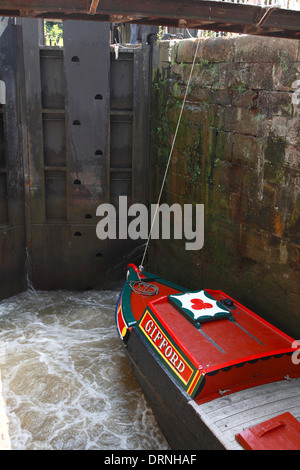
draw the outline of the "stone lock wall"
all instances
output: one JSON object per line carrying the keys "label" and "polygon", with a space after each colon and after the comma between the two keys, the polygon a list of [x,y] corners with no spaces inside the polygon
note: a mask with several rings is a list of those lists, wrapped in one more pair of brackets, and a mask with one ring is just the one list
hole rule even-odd
{"label": "stone lock wall", "polygon": [[[204,204],[205,215],[204,246],[200,251],[186,251],[182,240],[153,240],[150,246],[149,269],[191,288],[208,288],[221,289],[297,339],[300,335],[300,172],[300,41],[243,36],[225,38],[221,37],[201,40],[195,66],[166,184],[161,202]],[[151,204],[156,201],[196,47],[195,39],[171,43],[162,41],[159,45],[159,64],[154,72],[151,123]]]}

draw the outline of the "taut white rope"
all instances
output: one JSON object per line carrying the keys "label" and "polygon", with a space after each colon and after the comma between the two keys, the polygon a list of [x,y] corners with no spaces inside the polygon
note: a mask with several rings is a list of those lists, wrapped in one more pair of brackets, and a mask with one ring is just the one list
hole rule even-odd
{"label": "taut white rope", "polygon": [[170,164],[177,136],[181,120],[185,104],[191,80],[198,51],[200,42],[200,39],[198,39],[190,73],[188,81],[186,88],[184,97],[179,116],[169,155],[166,168],[163,179],[158,199],[152,221],[151,226],[145,248],[140,267],[139,268],[142,272],[143,268],[144,270],[143,265],[148,248],[153,229],[159,206],[162,194],[166,179]]}

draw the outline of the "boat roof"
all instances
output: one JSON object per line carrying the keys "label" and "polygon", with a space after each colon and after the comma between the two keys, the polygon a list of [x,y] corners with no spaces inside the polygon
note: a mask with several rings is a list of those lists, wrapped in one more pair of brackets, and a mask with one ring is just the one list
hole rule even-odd
{"label": "boat roof", "polygon": [[[238,302],[234,301],[236,308],[232,313],[233,320],[226,318],[204,322],[198,330],[193,324],[186,320],[171,303],[168,296],[163,296],[150,304],[160,320],[172,330],[173,334],[178,340],[178,344],[188,345],[189,350],[204,371],[210,371],[221,366],[227,367],[243,359],[250,360],[262,355],[279,354],[290,351],[292,342],[281,332],[264,321]],[[217,300],[228,299],[227,295],[220,291],[206,290]]]}

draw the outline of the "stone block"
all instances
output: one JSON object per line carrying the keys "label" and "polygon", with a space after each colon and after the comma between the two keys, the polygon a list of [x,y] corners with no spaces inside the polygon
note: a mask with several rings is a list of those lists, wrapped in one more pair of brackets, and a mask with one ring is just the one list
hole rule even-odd
{"label": "stone block", "polygon": [[[184,39],[182,40],[174,41],[172,50],[171,59],[173,63],[191,63],[193,62],[193,58],[196,50],[197,44],[197,39]],[[198,53],[201,50],[199,49]]]}
{"label": "stone block", "polygon": [[266,206],[270,206],[273,207],[277,204],[275,204],[276,192],[276,187],[272,184],[270,184],[267,180],[263,180],[262,185],[263,185],[262,192],[262,204]]}
{"label": "stone block", "polygon": [[268,242],[268,238],[265,232],[245,225],[241,242],[242,255],[244,259],[249,259],[256,262],[256,263],[261,264],[263,259],[265,261]]}
{"label": "stone block", "polygon": [[243,169],[242,184],[242,194],[246,197],[250,199],[252,201],[256,201],[258,200],[259,188],[259,184],[258,175],[256,170],[248,167]]}
{"label": "stone block", "polygon": [[235,45],[235,55],[234,60],[237,62],[246,62],[250,63],[252,62],[269,63],[280,62],[280,52],[284,50],[290,59],[296,61],[298,60],[298,52],[299,42],[294,40],[275,38],[269,38],[257,36],[240,36],[236,38]]}
{"label": "stone block", "polygon": [[275,164],[282,165],[284,164],[285,158],[285,153],[287,145],[287,141],[284,137],[280,137],[270,134],[268,137],[266,144],[267,144],[265,150],[265,160],[266,160]]}
{"label": "stone block", "polygon": [[237,134],[234,135],[232,152],[232,161],[244,166],[253,168],[257,169],[259,160],[258,157],[261,151],[259,143],[256,137],[251,136],[249,135]]}
{"label": "stone block", "polygon": [[267,91],[263,90],[259,92],[258,97],[257,105],[259,112],[263,114],[268,117],[272,117],[276,115],[283,116],[293,116],[292,96],[292,92]]}
{"label": "stone block", "polygon": [[266,161],[264,165],[264,177],[270,184],[277,185],[281,185],[286,184],[286,168],[278,164]]}
{"label": "stone block", "polygon": [[[227,106],[231,105],[232,101],[232,91],[225,88],[219,88],[221,89],[211,90],[208,92],[210,97],[210,102],[222,106]],[[207,90],[205,90],[206,95],[207,94]]]}
{"label": "stone block", "polygon": [[224,87],[234,90],[236,90],[242,93],[248,89],[249,77],[251,69],[250,64],[242,63],[243,64],[232,62],[226,62],[220,65],[222,72]]}
{"label": "stone block", "polygon": [[278,53],[280,59],[279,63],[274,63],[272,71],[273,77],[273,89],[276,90],[289,91],[293,91],[293,85],[297,80],[299,76],[300,70],[300,61],[294,62],[285,52],[287,51],[282,51]]}
{"label": "stone block", "polygon": [[254,62],[250,64],[249,81],[247,86],[251,89],[258,90],[273,90],[273,63]]}
{"label": "stone block", "polygon": [[[300,212],[295,211],[294,214],[288,214],[286,218],[284,230],[284,234],[289,240],[290,241],[292,240],[295,244],[299,246],[300,244]],[[294,248],[296,249],[296,245]],[[292,243],[291,246],[293,246]]]}
{"label": "stone block", "polygon": [[201,44],[200,53],[200,60],[206,60],[212,62],[232,62],[234,58],[235,48],[235,39],[230,37],[217,37],[213,38],[207,38],[202,40],[200,46]]}
{"label": "stone block", "polygon": [[238,110],[237,108],[227,107],[226,107],[224,111],[224,116],[223,129],[224,131],[233,133],[236,129],[239,121]]}
{"label": "stone block", "polygon": [[210,63],[197,64],[195,68],[194,75],[197,84],[203,87],[212,88],[213,90],[217,90],[221,88],[225,88],[224,84],[222,81],[222,73],[220,65],[215,63],[209,62]]}
{"label": "stone block", "polygon": [[233,138],[233,134],[229,132],[221,131],[218,134],[217,138],[216,151],[216,157],[219,159],[228,161],[232,161],[232,156]]}
{"label": "stone block", "polygon": [[270,131],[276,136],[280,137],[285,138],[288,144],[294,145],[298,147],[300,146],[300,119],[298,118],[291,119],[287,117],[281,116],[274,116],[272,119]]}
{"label": "stone block", "polygon": [[172,54],[172,59],[178,63],[192,63],[198,42],[200,39],[200,44],[198,48],[198,53],[196,59],[196,63],[215,62],[222,62],[233,61],[235,42],[233,38],[219,38],[186,39],[185,40],[175,41],[174,50]]}
{"label": "stone block", "polygon": [[252,112],[246,108],[234,107],[226,107],[224,111],[224,116],[223,129],[230,132],[235,133],[252,135],[256,136],[260,135],[260,122],[263,116]]}
{"label": "stone block", "polygon": [[289,145],[289,143],[286,147],[285,152],[285,163],[289,168],[293,168],[299,170],[300,154],[300,148],[294,145]]}
{"label": "stone block", "polygon": [[247,90],[242,87],[242,86],[237,85],[232,88],[231,95],[231,105],[237,107],[249,109],[256,109],[257,103],[257,92],[252,90]]}
{"label": "stone block", "polygon": [[159,68],[162,67],[168,66],[170,64],[171,60],[171,46],[169,41],[160,41],[159,44]]}

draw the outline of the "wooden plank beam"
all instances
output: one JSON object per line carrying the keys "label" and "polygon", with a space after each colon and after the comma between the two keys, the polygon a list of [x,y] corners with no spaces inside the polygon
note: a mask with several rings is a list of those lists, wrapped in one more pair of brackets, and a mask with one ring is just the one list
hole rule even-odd
{"label": "wooden plank beam", "polygon": [[265,8],[258,6],[246,4],[239,4],[223,1],[199,0],[163,0],[159,1],[147,0],[108,0],[53,0],[46,4],[41,0],[0,0],[0,16],[17,16],[41,18],[50,18],[101,21],[114,22],[148,24],[207,29],[202,25],[207,25],[211,22],[219,25],[219,31],[243,32],[249,34],[299,38],[300,28],[300,11],[279,9],[272,7]]}

